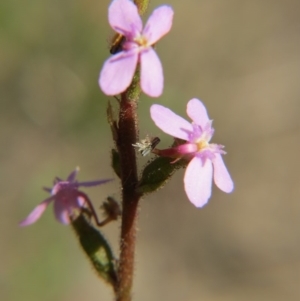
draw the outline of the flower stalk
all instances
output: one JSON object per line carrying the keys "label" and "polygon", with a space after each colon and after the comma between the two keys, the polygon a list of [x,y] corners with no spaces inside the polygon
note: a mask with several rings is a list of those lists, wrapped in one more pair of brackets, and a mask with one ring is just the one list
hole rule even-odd
{"label": "flower stalk", "polygon": [[138,140],[138,129],[137,131],[138,120],[136,111],[137,109],[137,103],[140,93],[140,89],[138,84],[139,80],[139,74],[137,72],[131,85],[128,90],[121,94],[118,130],[118,136],[117,145],[120,157],[120,166],[122,189],[122,207],[123,205],[122,215],[120,245],[120,251],[118,275],[117,296],[116,301],[131,301],[131,291],[133,279],[135,247],[136,241],[136,227],[138,215],[138,205],[141,195],[135,191],[138,181],[138,174],[135,149],[131,146]]}

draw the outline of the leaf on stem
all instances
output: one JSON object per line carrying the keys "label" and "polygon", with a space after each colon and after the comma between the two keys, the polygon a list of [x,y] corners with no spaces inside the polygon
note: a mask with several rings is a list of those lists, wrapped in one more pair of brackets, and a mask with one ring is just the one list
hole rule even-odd
{"label": "leaf on stem", "polygon": [[143,194],[153,192],[163,187],[175,172],[177,170],[187,165],[186,161],[182,160],[177,161],[172,163],[173,159],[165,157],[157,157],[148,164],[144,169],[142,173],[141,179],[137,188],[138,192]]}
{"label": "leaf on stem", "polygon": [[86,216],[84,212],[81,212],[71,223],[78,237],[81,246],[91,262],[97,273],[100,277],[108,283],[112,285],[115,290],[117,281],[117,274],[115,264],[116,261],[113,255],[112,249],[109,244],[100,231],[95,228],[90,222]]}

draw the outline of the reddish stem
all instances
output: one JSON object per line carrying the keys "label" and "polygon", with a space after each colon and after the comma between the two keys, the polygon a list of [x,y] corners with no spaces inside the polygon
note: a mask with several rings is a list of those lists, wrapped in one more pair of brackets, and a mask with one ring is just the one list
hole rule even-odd
{"label": "reddish stem", "polygon": [[120,252],[118,276],[117,301],[131,301],[131,291],[133,279],[136,236],[136,230],[138,202],[140,197],[136,190],[138,179],[137,167],[135,150],[132,144],[136,143],[137,139],[137,116],[136,114],[137,104],[135,100],[129,99],[129,94],[125,92],[121,96],[119,121],[118,134],[118,139],[117,143],[120,156],[121,168],[122,190],[123,205],[122,216]]}

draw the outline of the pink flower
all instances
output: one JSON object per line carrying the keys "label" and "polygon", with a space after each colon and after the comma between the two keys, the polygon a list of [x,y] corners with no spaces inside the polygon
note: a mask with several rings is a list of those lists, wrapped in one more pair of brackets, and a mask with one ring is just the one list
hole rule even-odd
{"label": "pink flower", "polygon": [[225,154],[223,145],[211,144],[209,143],[214,133],[212,126],[212,120],[209,120],[206,108],[200,100],[194,98],[189,101],[187,105],[187,114],[192,120],[192,124],[173,112],[169,109],[160,105],[152,105],[150,111],[152,119],[159,128],[166,133],[187,142],[174,148],[159,151],[160,155],[180,158],[184,157],[190,160],[184,176],[184,184],[186,193],[190,201],[197,207],[203,207],[211,196],[212,176],[218,188],[227,193],[233,192],[234,186],[233,182],[224,163],[221,155]]}
{"label": "pink flower", "polygon": [[131,0],[113,0],[109,8],[108,20],[111,26],[115,31],[123,35],[126,39],[123,45],[123,51],[112,56],[105,62],[100,74],[99,84],[103,92],[108,95],[116,95],[126,90],[129,86],[133,78],[138,62],[140,63],[141,69],[141,89],[150,96],[157,97],[162,94],[163,86],[163,73],[161,63],[156,53],[152,47],[158,40],[170,31],[172,25],[173,11],[171,7],[165,5],[161,6],[154,10],[144,28],[136,6]]}
{"label": "pink flower", "polygon": [[56,219],[60,222],[64,224],[70,224],[70,216],[73,212],[74,209],[79,209],[84,207],[85,203],[89,201],[87,196],[82,192],[78,190],[78,187],[89,187],[98,185],[103,184],[112,180],[110,179],[100,180],[96,181],[82,182],[78,182],[75,180],[77,173],[80,170],[77,168],[71,173],[65,181],[58,178],[55,179],[53,189],[47,188],[43,188],[47,191],[51,193],[51,196],[39,204],[24,220],[19,223],[20,226],[26,226],[36,222],[41,216],[49,204],[53,201],[54,203],[54,212]]}

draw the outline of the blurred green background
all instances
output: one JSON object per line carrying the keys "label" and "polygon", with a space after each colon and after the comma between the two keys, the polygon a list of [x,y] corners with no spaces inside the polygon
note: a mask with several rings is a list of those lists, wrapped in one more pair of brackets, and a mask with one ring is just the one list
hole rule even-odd
{"label": "blurred green background", "polygon": [[[300,158],[300,83],[300,3],[295,0],[240,1],[236,0],[177,0],[169,2],[175,9],[174,24],[171,32],[156,46],[164,67],[165,87],[163,96],[157,100],[142,96],[139,108],[141,138],[148,134],[162,138],[162,146],[167,146],[172,140],[155,127],[149,116],[149,108],[152,103],[160,103],[185,116],[185,105],[190,98],[197,97],[205,102],[216,131],[213,141],[225,145],[228,153],[225,159],[236,186],[234,193],[227,195],[215,189],[208,205],[202,209],[193,208],[185,195],[182,181],[183,171],[178,172],[165,188],[142,201],[141,205],[134,290],[134,300],[210,301],[239,300],[300,300],[300,258]],[[0,220],[0,282],[1,300],[32,301],[42,300],[79,301],[113,300],[111,289],[98,280],[81,251],[70,227],[64,227],[54,220],[51,207],[34,226],[20,229],[17,225],[47,194],[41,190],[41,186],[50,186],[55,175],[64,178],[75,166],[80,165],[79,181],[113,177],[109,161],[112,142],[105,112],[108,99],[99,89],[97,83],[99,71],[108,54],[108,42],[114,34],[107,23],[107,7],[110,1],[2,0],[0,4],[0,186],[1,201]],[[119,198],[120,188],[117,180],[113,184],[92,188],[88,192],[97,207],[109,194]],[[106,235],[117,250],[119,224],[115,223],[105,229]],[[157,0],[151,0],[150,11],[161,3]],[[141,160],[140,167],[147,161]]]}

